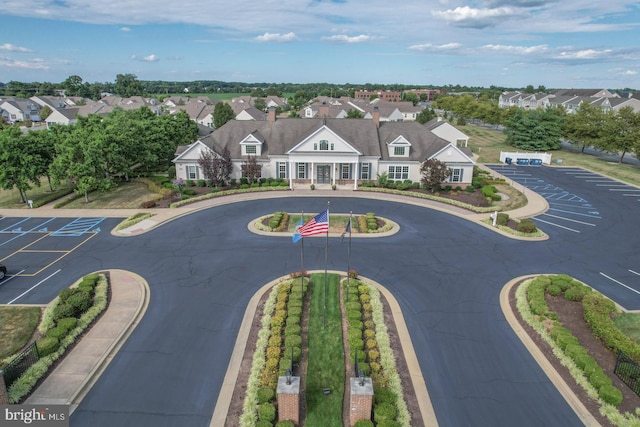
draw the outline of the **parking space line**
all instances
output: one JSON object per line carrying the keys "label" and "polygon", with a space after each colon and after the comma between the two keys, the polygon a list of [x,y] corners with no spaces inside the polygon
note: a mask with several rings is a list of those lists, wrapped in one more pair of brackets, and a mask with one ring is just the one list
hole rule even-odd
{"label": "parking space line", "polygon": [[9,305],[16,301],[37,287],[43,283],[47,280],[55,275],[61,271],[61,269],[58,269],[58,270],[48,276],[21,294],[17,297],[7,303]]}
{"label": "parking space line", "polygon": [[573,215],[583,216],[592,218],[601,219],[602,219],[602,217],[594,215],[586,214],[575,212],[559,209],[554,208],[550,208],[549,210],[566,213]]}
{"label": "parking space line", "polygon": [[592,226],[596,226],[596,224],[590,223],[585,222],[577,220],[559,216],[553,215],[546,213],[541,214],[547,216],[564,220],[581,224],[586,225]]}
{"label": "parking space line", "polygon": [[601,272],[599,274],[608,279],[619,285],[624,287],[633,292],[640,295],[640,291],[636,290],[613,278]]}
{"label": "parking space line", "polygon": [[543,220],[538,217],[536,217],[535,220],[538,221],[545,223],[549,225],[557,227],[570,231],[577,233],[581,233],[580,232],[579,230],[572,229],[568,227],[563,226],[558,224]]}
{"label": "parking space line", "polygon": [[5,284],[14,278],[18,276],[25,271],[24,269],[16,273],[11,275],[7,275],[7,277],[1,283],[0,281],[0,286]]}
{"label": "parking space line", "polygon": [[30,217],[26,217],[28,218],[25,218],[20,221],[1,230],[0,231],[0,232],[4,232],[8,229],[16,226],[32,218]]}
{"label": "parking space line", "polygon": [[[627,187],[627,185],[626,184],[612,183],[609,183],[605,184],[596,184],[596,186],[605,187]],[[589,182],[588,180],[587,182]]]}
{"label": "parking space line", "polygon": [[640,276],[640,273],[630,269],[628,271],[636,275]]}

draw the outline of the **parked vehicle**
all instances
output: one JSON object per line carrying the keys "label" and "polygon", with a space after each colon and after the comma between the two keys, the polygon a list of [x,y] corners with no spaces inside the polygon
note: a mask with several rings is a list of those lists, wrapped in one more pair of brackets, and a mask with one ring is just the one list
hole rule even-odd
{"label": "parked vehicle", "polygon": [[2,264],[0,264],[0,280],[3,280],[6,275],[7,271],[6,267]]}

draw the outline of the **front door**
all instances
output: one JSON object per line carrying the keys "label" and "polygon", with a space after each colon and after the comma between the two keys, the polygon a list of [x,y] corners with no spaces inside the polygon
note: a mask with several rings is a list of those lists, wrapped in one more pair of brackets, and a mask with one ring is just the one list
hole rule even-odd
{"label": "front door", "polygon": [[331,180],[330,171],[331,173],[331,166],[329,165],[318,165],[317,168],[317,180],[318,184],[329,184]]}

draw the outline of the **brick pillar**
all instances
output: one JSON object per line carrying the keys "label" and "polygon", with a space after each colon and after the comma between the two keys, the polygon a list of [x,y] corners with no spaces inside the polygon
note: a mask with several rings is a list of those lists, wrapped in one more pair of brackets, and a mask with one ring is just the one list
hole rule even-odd
{"label": "brick pillar", "polygon": [[373,401],[373,388],[371,378],[351,378],[350,381],[350,419],[349,417],[350,426],[353,427],[357,421],[364,419],[365,420],[371,420],[372,407]]}
{"label": "brick pillar", "polygon": [[300,420],[300,377],[289,377],[290,381],[287,384],[287,377],[279,377],[277,389],[278,411],[278,421],[290,420],[296,425],[298,425]]}
{"label": "brick pillar", "polygon": [[4,371],[0,370],[0,405],[4,405],[9,404],[8,396],[6,386],[4,379],[3,372]]}

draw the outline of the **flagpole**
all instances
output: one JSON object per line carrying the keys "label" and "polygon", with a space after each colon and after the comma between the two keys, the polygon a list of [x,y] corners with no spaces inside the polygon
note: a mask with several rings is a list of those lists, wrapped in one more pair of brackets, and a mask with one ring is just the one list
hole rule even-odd
{"label": "flagpole", "polygon": [[348,302],[349,291],[350,279],[350,262],[351,248],[352,226],[352,211],[350,211],[350,215],[348,224],[349,228],[349,237],[348,250],[347,271],[347,290],[346,301]]}
{"label": "flagpole", "polygon": [[325,263],[324,286],[324,298],[323,321],[323,328],[326,324],[326,315],[327,293],[327,280],[328,258],[328,252],[329,230],[329,207],[330,203],[328,200],[327,205],[327,230],[326,234],[325,257]]}
{"label": "flagpole", "polygon": [[[304,238],[302,238],[301,247],[301,270],[300,274],[301,280],[301,294],[304,295],[304,287],[303,283],[304,279]],[[301,218],[299,222],[300,224],[300,222],[304,223],[304,211],[301,211]]]}

